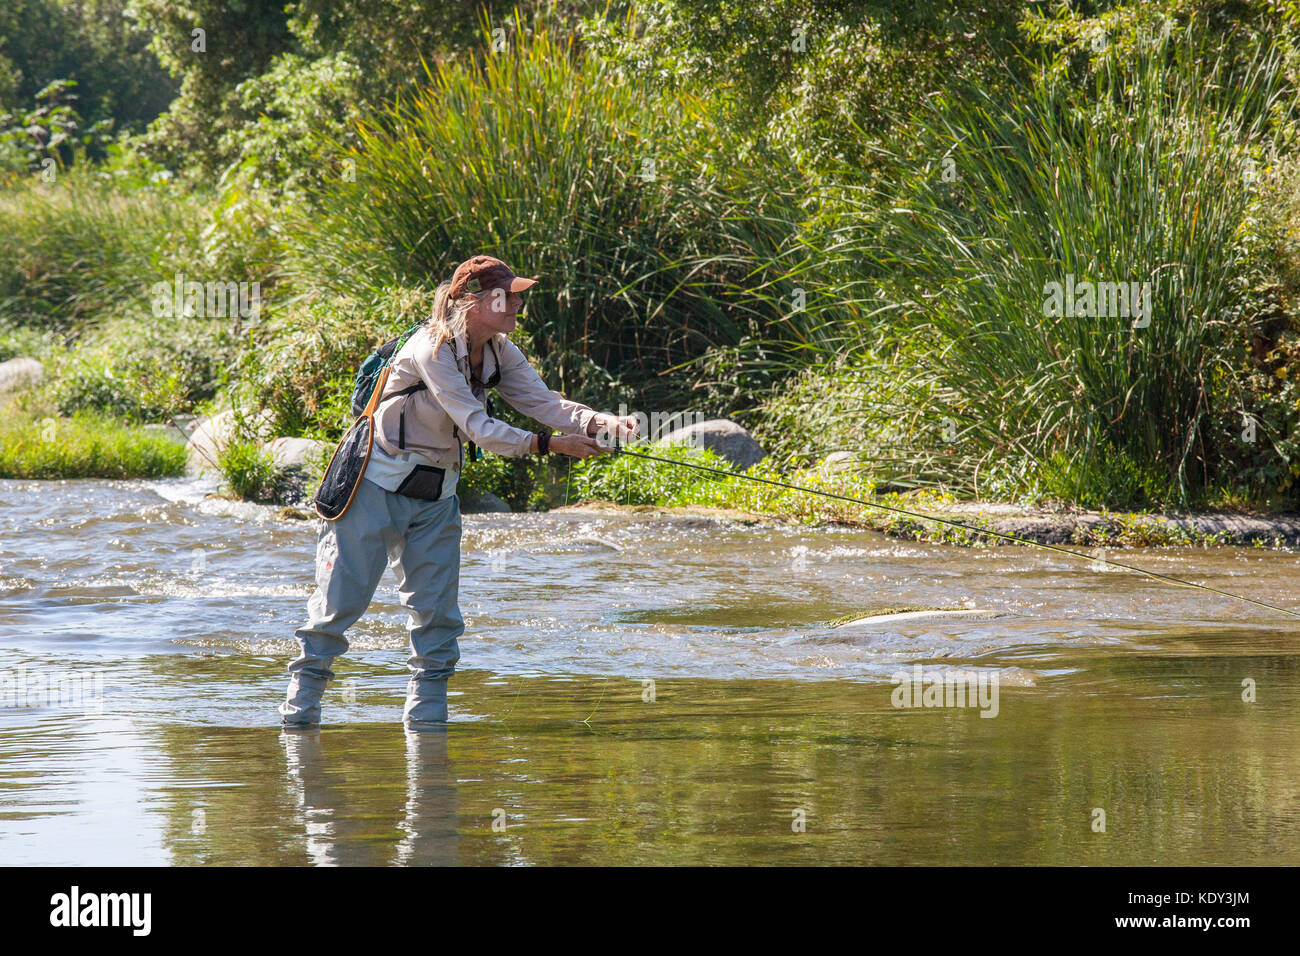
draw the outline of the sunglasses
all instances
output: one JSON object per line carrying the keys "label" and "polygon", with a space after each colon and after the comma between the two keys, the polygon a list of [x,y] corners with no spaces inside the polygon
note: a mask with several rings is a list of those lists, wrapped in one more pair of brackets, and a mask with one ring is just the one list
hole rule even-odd
{"label": "sunglasses", "polygon": [[[482,300],[484,296],[489,296],[494,294],[497,290],[488,290],[481,293],[471,293],[467,294],[477,299]],[[507,293],[518,297],[521,303],[520,312],[526,305],[527,301],[525,293]],[[498,301],[503,305],[507,299],[504,297],[491,301],[490,306],[495,306]],[[493,308],[492,311],[505,311],[505,308]]]}

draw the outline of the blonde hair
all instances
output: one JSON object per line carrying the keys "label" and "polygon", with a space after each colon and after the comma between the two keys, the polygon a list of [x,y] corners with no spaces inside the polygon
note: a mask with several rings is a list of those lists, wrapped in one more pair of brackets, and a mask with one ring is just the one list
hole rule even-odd
{"label": "blonde hair", "polygon": [[467,314],[473,303],[472,294],[467,294],[456,300],[451,300],[448,296],[452,283],[448,280],[441,283],[436,289],[432,311],[424,327],[433,340],[432,352],[436,356],[443,343],[467,334]]}

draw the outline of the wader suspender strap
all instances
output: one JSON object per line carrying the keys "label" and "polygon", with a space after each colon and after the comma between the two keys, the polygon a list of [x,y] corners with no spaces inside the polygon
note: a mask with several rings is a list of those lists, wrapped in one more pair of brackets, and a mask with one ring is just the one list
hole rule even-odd
{"label": "wader suspender strap", "polygon": [[[500,380],[500,367],[499,354],[492,340],[488,340],[488,345],[492,350],[495,365],[493,375],[487,383],[481,383],[490,389],[496,387]],[[479,451],[474,441],[469,441],[470,461],[479,461]],[[451,341],[455,360],[459,361],[459,354],[454,337]],[[491,395],[485,397],[487,414],[491,417]],[[453,433],[459,442],[460,436],[458,427],[453,423]],[[462,448],[461,463],[462,468],[464,463],[464,455]]]}

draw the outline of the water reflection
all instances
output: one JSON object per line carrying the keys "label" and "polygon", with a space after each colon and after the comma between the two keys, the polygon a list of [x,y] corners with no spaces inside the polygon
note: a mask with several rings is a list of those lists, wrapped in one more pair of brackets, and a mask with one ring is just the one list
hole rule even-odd
{"label": "water reflection", "polygon": [[[640,681],[539,678],[506,681],[479,672],[462,673],[452,726],[445,732],[403,733],[397,695],[389,723],[342,723],[288,735],[272,727],[217,727],[111,715],[70,720],[44,713],[26,725],[0,727],[0,862],[68,861],[240,865],[812,863],[1083,864],[1300,863],[1300,753],[1293,736],[1299,704],[1295,651],[1262,650],[1243,633],[1184,655],[1171,648],[1116,655],[1106,647],[1059,659],[1061,673],[1031,688],[1003,688],[998,717],[983,720],[974,709],[895,709],[888,685],[850,682],[659,680],[655,701],[646,701]],[[261,678],[268,689],[280,683],[279,667],[266,663]],[[1244,678],[1257,682],[1258,701],[1241,700]],[[1104,833],[1090,827],[1097,808],[1107,815]],[[807,820],[805,831],[791,829],[795,812]]]}
{"label": "water reflection", "polygon": [[296,805],[295,818],[302,830],[303,847],[314,865],[458,865],[456,784],[449,767],[446,730],[405,731],[405,800],[402,817],[395,827],[401,835],[394,844],[371,838],[375,808],[357,806],[345,768],[348,754],[346,737],[324,736],[321,730],[283,731],[280,738],[285,754],[287,783]]}

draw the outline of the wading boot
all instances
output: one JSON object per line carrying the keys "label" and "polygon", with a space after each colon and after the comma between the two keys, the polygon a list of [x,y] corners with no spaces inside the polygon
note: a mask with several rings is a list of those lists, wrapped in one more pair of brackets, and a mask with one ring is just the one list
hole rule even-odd
{"label": "wading boot", "polygon": [[407,698],[404,710],[404,721],[408,727],[415,729],[427,727],[445,727],[448,716],[446,679],[423,679],[413,676],[408,683]]}
{"label": "wading boot", "polygon": [[[319,726],[321,718],[321,709],[320,702],[329,678],[309,669],[303,669],[291,672],[286,699],[278,708],[284,728],[307,728]],[[332,677],[332,672],[327,672]]]}

